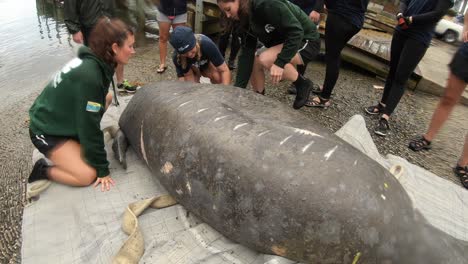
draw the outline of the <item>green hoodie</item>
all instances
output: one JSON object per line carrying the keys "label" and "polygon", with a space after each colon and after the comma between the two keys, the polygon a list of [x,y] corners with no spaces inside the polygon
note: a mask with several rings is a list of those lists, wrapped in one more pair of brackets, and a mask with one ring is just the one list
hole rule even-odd
{"label": "green hoodie", "polygon": [[238,67],[238,72],[235,86],[246,88],[252,70],[257,39],[264,44],[267,48],[280,44],[284,44],[274,64],[282,68],[292,59],[306,40],[318,40],[320,37],[315,25],[305,13],[297,6],[286,0],[250,0],[249,21],[248,28],[244,28],[245,32],[243,39],[244,44],[239,58]]}
{"label": "green hoodie", "polygon": [[104,146],[103,134],[100,128],[100,124],[105,108],[105,100],[114,72],[113,68],[94,55],[88,47],[82,46],[78,52],[78,57],[68,63],[45,88],[35,101],[29,111],[30,119],[30,128],[34,134],[39,135],[63,136],[77,139],[81,145],[84,157],[89,164],[96,169],[98,178],[109,175],[108,163]]}

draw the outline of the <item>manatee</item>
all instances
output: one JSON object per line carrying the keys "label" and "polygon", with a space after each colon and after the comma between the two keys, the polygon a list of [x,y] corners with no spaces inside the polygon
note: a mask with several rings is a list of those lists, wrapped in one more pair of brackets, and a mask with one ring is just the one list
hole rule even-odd
{"label": "manatee", "polygon": [[414,207],[410,198],[399,182],[382,166],[304,115],[273,99],[246,90],[228,86],[165,81],[149,84],[137,92],[121,115],[119,125],[130,145],[172,196],[189,211],[228,238],[257,251],[307,263],[468,263],[468,244],[449,235],[431,225]]}

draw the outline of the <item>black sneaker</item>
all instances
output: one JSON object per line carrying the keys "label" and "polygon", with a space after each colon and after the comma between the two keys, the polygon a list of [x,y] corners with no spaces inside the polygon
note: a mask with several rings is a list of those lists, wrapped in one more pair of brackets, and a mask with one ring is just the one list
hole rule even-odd
{"label": "black sneaker", "polygon": [[117,86],[117,89],[122,92],[133,93],[137,92],[136,91],[139,87],[135,85],[132,85],[126,80],[125,79],[122,83]]}
{"label": "black sneaker", "polygon": [[295,109],[299,109],[305,105],[310,95],[311,89],[313,85],[313,84],[312,80],[306,79],[302,81],[301,85],[296,86],[296,90],[297,92],[295,100],[293,104],[293,108]]}
{"label": "black sneaker", "polygon": [[384,118],[380,118],[379,122],[377,127],[375,128],[374,133],[380,136],[386,136],[388,133],[390,129],[388,122],[388,120]]}
{"label": "black sneaker", "polygon": [[371,115],[375,115],[380,114],[385,110],[385,106],[380,103],[380,102],[375,105],[364,108],[364,110],[367,114]]}
{"label": "black sneaker", "polygon": [[28,183],[31,183],[35,181],[43,179],[47,179],[47,172],[48,164],[46,160],[42,158],[35,163],[31,173],[28,179]]}

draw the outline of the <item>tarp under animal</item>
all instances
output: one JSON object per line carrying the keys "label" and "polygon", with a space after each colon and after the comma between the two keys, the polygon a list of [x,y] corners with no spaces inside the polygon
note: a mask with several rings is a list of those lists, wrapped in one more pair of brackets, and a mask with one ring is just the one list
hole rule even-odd
{"label": "tarp under animal", "polygon": [[[220,147],[237,145],[237,149],[259,147],[246,169],[251,174],[235,171],[234,177],[246,177],[288,162],[299,162],[296,171],[309,171],[309,176],[317,181],[326,169],[318,166],[310,170],[308,163],[325,163],[341,157],[342,150],[350,150],[357,161],[373,162],[347,145],[346,141],[388,169],[392,169],[399,177],[395,178],[376,165],[372,165],[378,171],[384,171],[385,179],[377,189],[376,204],[368,203],[366,207],[385,206],[385,202],[393,203],[394,195],[388,189],[401,189],[401,197],[394,200],[403,201],[405,209],[400,212],[388,211],[398,217],[407,214],[409,224],[416,222],[421,224],[403,230],[410,232],[423,228],[422,239],[409,247],[416,257],[419,249],[415,247],[431,237],[440,248],[449,251],[438,256],[453,262],[448,254],[453,250],[454,256],[463,258],[461,263],[466,262],[466,255],[460,255],[458,248],[466,251],[468,210],[466,206],[468,194],[464,189],[402,159],[394,156],[381,157],[367,131],[362,117],[356,115],[336,134],[345,140],[341,140],[320,128],[316,130],[309,125],[312,121],[273,100],[238,89],[228,91],[220,87],[186,87],[169,83],[145,86],[136,96],[145,97],[153,103],[141,105],[147,110],[133,117],[138,126],[132,127],[140,142],[151,141],[150,134],[142,133],[146,125],[159,121],[152,107],[158,105],[165,115],[172,116],[174,124],[167,124],[167,137],[178,135],[182,137],[170,148],[177,151],[171,160],[166,159],[152,170],[163,179],[180,168],[177,158],[194,165],[194,159],[183,145],[202,134],[214,143],[219,143],[209,130],[220,129],[219,134],[231,134]],[[131,148],[127,153],[127,168],[123,169],[112,156],[111,139],[107,137],[106,146],[111,164],[111,173],[118,185],[106,194],[92,188],[74,188],[53,184],[24,210],[22,259],[24,263],[109,263],[116,258],[128,236],[122,229],[122,215],[128,204],[167,194],[166,190],[147,168]],[[225,230],[212,222],[218,218],[206,219],[187,204],[185,209],[180,204],[162,209],[149,209],[144,212],[136,212],[135,216],[139,215],[138,226],[144,240],[144,253],[137,250],[142,263],[292,263],[299,260],[323,263],[330,261],[366,263],[370,259],[377,257],[392,259],[392,255],[382,256],[377,249],[386,239],[378,228],[381,222],[375,221],[375,228],[347,230],[346,224],[364,218],[362,225],[370,222],[358,212],[348,214],[352,219],[342,222],[339,217],[328,224],[317,225],[312,231],[302,227],[300,238],[304,238],[311,232],[317,232],[316,240],[322,241],[323,245],[299,251],[291,250],[274,239],[263,246],[254,244],[264,237],[253,237],[252,241],[241,240],[235,235],[229,239],[219,233],[229,236],[237,216],[226,218]],[[344,191],[340,184],[324,187],[319,190],[302,185],[294,175],[279,187],[284,194],[274,192],[263,182],[263,190],[270,190],[272,199],[261,208],[263,214],[257,217],[282,216],[277,218],[266,218],[255,226],[272,236],[276,233],[290,234],[283,228],[294,228],[279,222],[273,226],[271,221],[285,221],[301,210],[308,210],[306,204],[341,206],[342,192],[354,192],[346,186]],[[243,201],[238,193],[231,205],[217,208],[211,199],[203,203],[195,198],[196,204],[211,207],[203,210],[242,210],[256,200]],[[315,154],[323,159],[289,158],[279,154],[286,153],[319,152],[319,139],[328,142],[327,151]],[[110,107],[103,121],[103,127],[114,128],[128,98],[120,107]],[[186,180],[179,190],[168,185],[169,193],[184,205],[183,194],[191,188],[191,196],[198,187]],[[275,113],[283,111],[290,117],[300,119],[294,124],[289,120],[268,133],[260,127],[280,122]],[[209,110],[205,107],[216,111],[204,133],[191,133],[207,125],[193,117]],[[221,180],[230,177],[226,170],[211,176],[220,178],[213,183],[212,190],[222,191]],[[249,104],[251,98],[264,107],[257,118],[252,118]],[[344,250],[325,246],[339,243],[346,244],[346,233],[358,233]],[[151,93],[164,91],[159,85],[164,85],[171,89],[164,100],[160,97],[150,97]],[[252,145],[253,137],[264,138],[270,133],[273,138],[265,144]],[[189,136],[173,128],[189,121],[194,123],[186,129]],[[352,177],[346,166],[338,166],[340,177]],[[276,164],[265,162],[265,155],[279,155]],[[254,184],[243,188],[253,188],[244,197],[248,199],[261,185]],[[396,230],[388,243],[408,234]],[[228,165],[232,160],[222,152],[221,160],[213,160]],[[282,215],[277,206],[283,203],[288,204],[287,213]],[[287,200],[287,193],[298,197],[295,203],[277,200]],[[249,124],[257,124],[258,133],[249,134]],[[280,172],[273,172],[269,178],[263,175],[275,183]],[[315,200],[307,196],[311,192],[321,195],[322,199]],[[144,149],[149,165],[153,150]],[[182,174],[186,178],[200,178],[200,174]],[[144,144],[133,144],[141,155]],[[414,259],[410,256],[397,263],[408,263]],[[336,208],[316,212],[332,214]],[[318,221],[324,215],[317,215],[308,222]],[[245,140],[236,139],[236,132],[244,136]],[[183,108],[192,104],[209,104],[192,106],[192,110]],[[227,117],[224,111],[230,111],[235,116]],[[399,204],[388,207],[392,210],[400,208]],[[208,94],[214,94],[217,100],[210,100]],[[353,209],[349,207],[342,210],[344,214]],[[252,211],[244,210],[244,219]],[[269,254],[283,255],[291,259],[273,256]],[[360,249],[350,247],[365,243]],[[299,218],[297,225],[308,221]],[[333,198],[328,194],[335,187]],[[237,98],[222,93],[234,93]],[[292,133],[290,139],[283,132]],[[234,238],[246,246],[233,242]],[[425,263],[436,263],[436,258]],[[349,253],[337,255],[347,249]],[[278,151],[266,151],[267,147]],[[404,257],[400,251],[396,257]],[[209,152],[206,159],[213,158]],[[373,218],[379,219],[375,212]],[[234,107],[237,102],[241,107]]]}

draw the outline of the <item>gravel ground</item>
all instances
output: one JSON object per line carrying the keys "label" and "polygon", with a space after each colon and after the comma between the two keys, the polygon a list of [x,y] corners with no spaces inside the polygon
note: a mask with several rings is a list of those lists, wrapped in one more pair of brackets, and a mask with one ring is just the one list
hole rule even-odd
{"label": "gravel ground", "polygon": [[[32,147],[28,134],[28,110],[38,93],[36,92],[18,102],[1,106],[0,127],[0,263],[15,263],[19,262],[21,243],[21,225],[22,213],[25,202],[26,179],[32,167],[31,160]],[[459,184],[458,179],[453,175],[451,168],[456,162],[462,148],[464,135],[468,129],[468,107],[462,106],[457,106],[451,118],[439,135],[434,141],[432,150],[421,153],[414,153],[407,148],[408,140],[424,132],[427,126],[433,111],[438,101],[437,97],[419,93],[407,92],[392,119],[391,125],[392,133],[384,139],[371,133],[381,154],[395,154],[423,167],[444,178]],[[305,108],[299,110],[311,118],[312,122],[317,122],[335,132],[354,114],[363,114],[363,108],[378,101],[383,91],[372,88],[374,84],[383,85],[382,81],[367,73],[348,65],[343,65],[338,82],[333,95],[333,105],[328,110]],[[158,62],[158,50],[156,44],[149,46],[137,48],[137,53],[126,69],[126,79],[143,83],[172,79],[176,79],[174,67],[170,65],[168,70],[162,75],[156,73]],[[294,97],[285,94],[286,88],[290,83],[284,82],[276,86],[269,85],[267,89],[267,95],[275,98],[291,106]],[[307,76],[319,84],[323,83],[325,69],[323,63],[314,63],[308,67]],[[365,116],[368,128],[371,132],[377,122],[377,118]]]}

